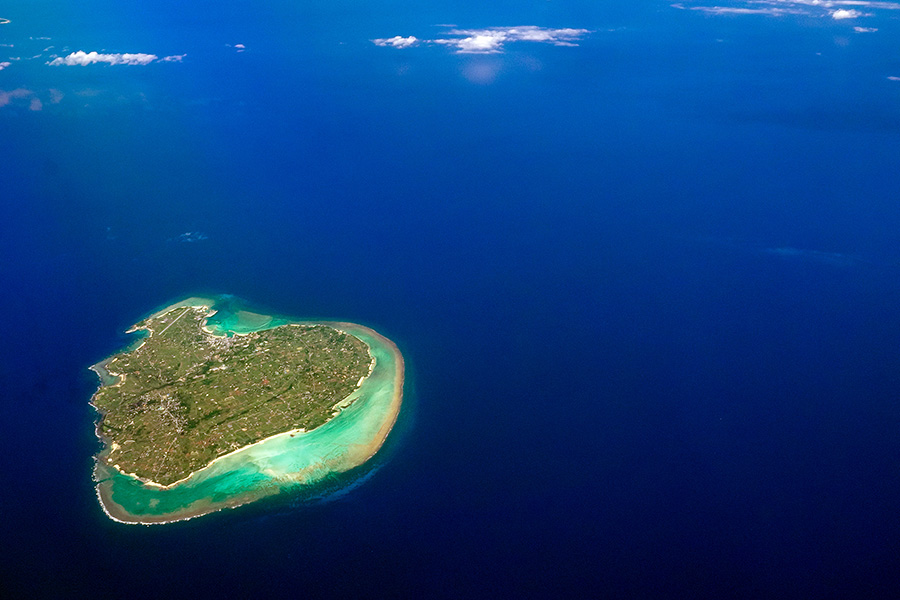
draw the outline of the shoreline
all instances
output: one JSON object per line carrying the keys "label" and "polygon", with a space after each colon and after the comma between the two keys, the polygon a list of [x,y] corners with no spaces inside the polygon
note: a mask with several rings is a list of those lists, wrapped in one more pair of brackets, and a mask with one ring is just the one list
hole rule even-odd
{"label": "shoreline", "polygon": [[121,474],[139,481],[143,484],[157,489],[164,490],[170,489],[188,480],[196,474],[212,466],[217,462],[226,458],[282,436],[289,435],[293,437],[300,434],[307,433],[305,429],[301,428],[294,429],[277,433],[219,456],[215,458],[201,468],[192,472],[187,476],[172,483],[168,484],[163,484],[141,477],[134,473],[129,473],[124,471],[116,464],[109,465],[107,462],[106,466],[116,469]]}
{"label": "shoreline", "polygon": [[[160,492],[170,492],[189,482],[210,474],[224,460],[287,437],[307,436],[339,418],[342,412],[360,400],[364,384],[377,369],[377,359],[373,352],[373,345],[360,338],[357,333],[370,338],[391,356],[394,367],[391,382],[392,394],[382,422],[369,441],[349,447],[343,457],[345,464],[334,465],[330,472],[339,473],[361,466],[377,453],[397,421],[401,407],[405,368],[402,354],[393,342],[370,328],[349,322],[313,321],[289,321],[280,325],[308,326],[321,325],[336,329],[360,339],[369,349],[372,360],[368,373],[348,396],[335,404],[333,417],[314,430],[306,431],[301,428],[280,432],[217,457],[200,469],[173,483],[164,485],[123,471],[117,465],[106,462],[111,444],[95,426],[95,433],[104,446],[95,457],[94,475],[96,494],[103,510],[109,518],[117,522],[129,524],[162,524],[185,520],[227,508],[234,508],[272,494],[272,489],[267,487],[251,490],[244,496],[237,495],[231,499],[207,503],[208,498],[201,498],[168,515],[133,514],[111,499],[112,480],[117,476],[126,477],[146,488]],[[286,473],[276,480],[304,486],[304,473]],[[186,305],[197,298],[191,298],[156,312],[153,316],[164,314]],[[113,356],[90,367],[103,379],[100,370],[106,370],[105,365]],[[207,328],[205,319],[202,326],[206,334],[217,335]],[[190,307],[210,309],[208,302]],[[104,476],[103,470],[112,471]],[[214,310],[207,317],[216,314]],[[200,504],[192,510],[193,504]]]}
{"label": "shoreline", "polygon": [[393,357],[396,366],[393,381],[393,387],[394,391],[391,404],[390,418],[384,422],[378,433],[380,440],[371,443],[372,448],[370,453],[363,462],[369,459],[380,449],[388,435],[393,428],[399,416],[400,407],[402,403],[403,389],[405,378],[405,363],[402,355],[394,342],[371,329],[361,325],[343,322],[333,322],[333,326],[344,331],[343,327],[364,329],[368,334],[377,339],[389,350]]}

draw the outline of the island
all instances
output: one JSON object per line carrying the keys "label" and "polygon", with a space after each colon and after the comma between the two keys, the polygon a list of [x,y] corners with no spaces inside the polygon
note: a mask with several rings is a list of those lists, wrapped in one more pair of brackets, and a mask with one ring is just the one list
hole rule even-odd
{"label": "island", "polygon": [[402,398],[404,368],[402,355],[390,340],[361,325],[339,322],[307,322],[245,310],[230,296],[214,298],[191,298],[170,305],[138,322],[128,332],[139,337],[131,347],[91,367],[100,376],[101,385],[90,401],[98,413],[96,432],[103,446],[95,458],[94,476],[99,503],[110,518],[125,523],[153,524],[180,521],[283,493],[313,492],[325,485],[340,485],[341,477],[359,471],[378,451],[396,421]]}

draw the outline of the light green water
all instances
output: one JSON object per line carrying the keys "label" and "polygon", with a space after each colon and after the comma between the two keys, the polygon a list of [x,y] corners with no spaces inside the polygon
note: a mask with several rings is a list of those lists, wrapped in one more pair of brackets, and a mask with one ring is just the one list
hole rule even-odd
{"label": "light green water", "polygon": [[[151,487],[104,464],[104,451],[99,455],[95,470],[98,496],[108,515],[119,521],[135,523],[156,523],[180,520],[247,503],[271,495],[304,488],[311,489],[318,483],[363,464],[378,450],[396,419],[402,394],[403,360],[393,343],[368,328],[348,323],[323,323],[354,335],[368,345],[375,360],[374,370],[352,396],[355,400],[327,423],[310,432],[278,436],[220,459],[168,490]],[[218,334],[244,333],[292,322],[282,317],[275,318],[242,311],[213,316],[207,326]]]}

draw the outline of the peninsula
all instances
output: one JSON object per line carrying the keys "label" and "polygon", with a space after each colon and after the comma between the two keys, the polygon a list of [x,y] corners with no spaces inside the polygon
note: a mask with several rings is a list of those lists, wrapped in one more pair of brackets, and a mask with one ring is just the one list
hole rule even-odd
{"label": "peninsula", "polygon": [[134,325],[128,332],[142,335],[139,344],[92,367],[104,382],[91,399],[100,416],[95,429],[104,446],[96,460],[97,494],[108,516],[125,523],[152,523],[174,521],[241,504],[285,490],[311,486],[362,465],[377,451],[396,419],[402,393],[403,361],[395,345],[370,329],[347,323],[301,322],[240,310],[219,308],[215,299],[194,298],[171,305]]}

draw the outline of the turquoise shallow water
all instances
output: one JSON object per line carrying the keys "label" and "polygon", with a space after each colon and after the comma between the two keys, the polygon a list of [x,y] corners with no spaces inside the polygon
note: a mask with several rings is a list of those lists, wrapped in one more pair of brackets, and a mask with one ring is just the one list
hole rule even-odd
{"label": "turquoise shallow water", "polygon": [[[279,435],[221,458],[172,488],[164,489],[146,485],[137,479],[105,465],[101,453],[95,469],[98,496],[108,515],[119,521],[137,523],[156,523],[187,519],[228,507],[234,507],[282,492],[311,491],[320,483],[363,464],[378,450],[396,420],[401,400],[403,377],[403,360],[394,344],[368,328],[350,323],[326,323],[361,339],[368,345],[375,360],[373,371],[351,396],[353,402],[323,426],[309,432]],[[221,312],[210,318],[208,325],[216,334],[243,333],[293,323],[286,317],[272,317],[246,311]],[[172,306],[199,302],[194,298]],[[203,301],[204,304],[215,305],[215,301]]]}

